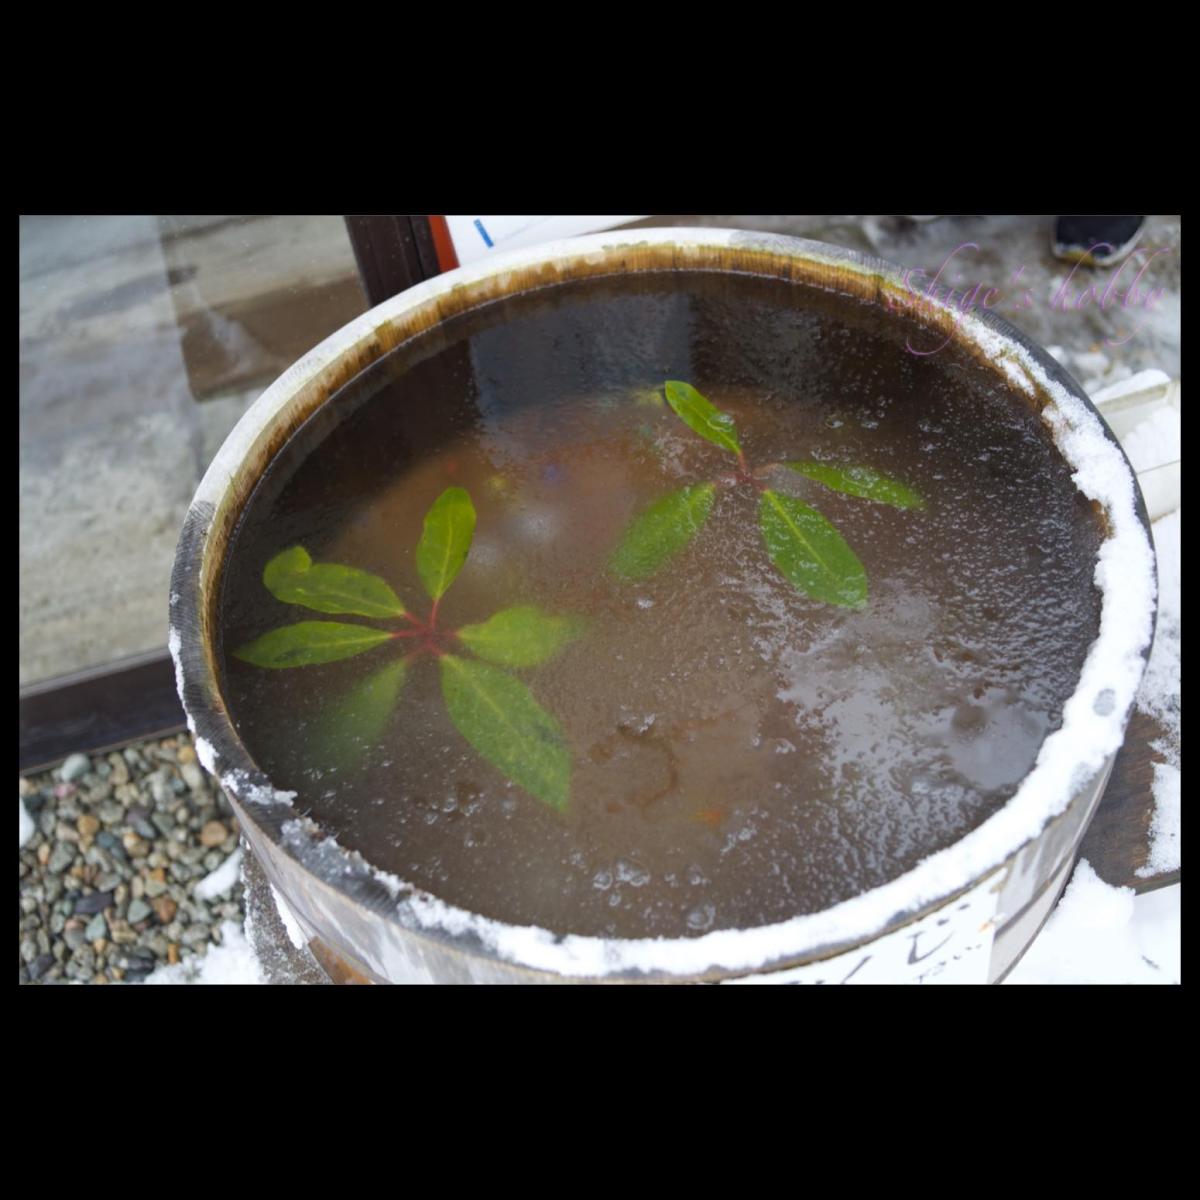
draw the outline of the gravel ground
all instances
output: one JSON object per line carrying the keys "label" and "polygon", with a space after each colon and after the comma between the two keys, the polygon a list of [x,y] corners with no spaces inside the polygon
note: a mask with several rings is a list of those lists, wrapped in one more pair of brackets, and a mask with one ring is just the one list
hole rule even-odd
{"label": "gravel ground", "polygon": [[225,871],[231,882],[219,895],[200,885],[238,849],[238,832],[227,801],[199,766],[189,737],[181,735],[90,758],[76,753],[53,771],[19,778],[20,797],[34,830],[20,849],[19,983],[139,983],[156,968],[204,954],[210,944],[220,944],[222,921],[244,921],[242,887],[236,870]]}

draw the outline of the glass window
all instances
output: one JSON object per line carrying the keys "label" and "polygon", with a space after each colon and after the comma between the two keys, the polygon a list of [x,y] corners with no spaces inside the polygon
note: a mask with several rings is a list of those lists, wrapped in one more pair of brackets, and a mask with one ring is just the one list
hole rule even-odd
{"label": "glass window", "polygon": [[19,241],[19,601],[21,686],[165,647],[169,576],[183,517],[200,477],[236,421],[271,381],[297,358],[367,307],[343,219],[339,216],[22,216]]}

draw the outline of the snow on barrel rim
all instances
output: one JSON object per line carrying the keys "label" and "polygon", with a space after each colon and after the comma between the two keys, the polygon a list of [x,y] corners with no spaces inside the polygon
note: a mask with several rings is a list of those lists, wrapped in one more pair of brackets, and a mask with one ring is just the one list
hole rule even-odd
{"label": "snow on barrel rim", "polygon": [[[1065,375],[1051,357],[993,312],[981,316],[926,297],[921,304],[954,322],[959,344],[975,349],[1017,389],[1048,400],[1041,414],[1080,491],[1100,507],[1106,527],[1093,578],[1102,598],[1100,633],[1088,652],[1077,687],[1064,706],[1062,726],[1044,741],[1033,768],[1004,807],[953,845],[935,853],[901,876],[828,909],[749,929],[716,931],[693,938],[609,938],[557,934],[543,928],[506,924],[445,903],[346,850],[307,819],[270,822],[271,836],[305,870],[318,849],[322,878],[354,900],[354,881],[367,875],[393,899],[392,917],[406,930],[464,943],[508,963],[564,976],[595,977],[634,973],[686,977],[710,972],[758,970],[823,951],[870,941],[909,915],[937,906],[1000,868],[1069,804],[1119,747],[1150,648],[1155,601],[1154,549],[1139,515],[1135,479],[1121,451],[1082,395],[1062,384]],[[436,305],[455,289],[488,282],[502,288],[522,271],[535,270],[584,264],[608,274],[623,274],[638,251],[675,252],[677,269],[722,269],[721,252],[763,256],[764,275],[783,258],[854,275],[880,291],[903,288],[902,272],[892,264],[821,242],[736,230],[667,228],[608,232],[507,252],[429,280],[386,301],[333,334],[285,372],[243,416],[211,464],[193,499],[171,587],[182,594],[189,628],[201,629],[201,563],[216,512],[262,437],[290,400],[345,356],[380,356],[376,330]],[[198,637],[182,647],[172,638],[188,725],[206,739],[205,765],[254,817],[293,798],[265,786],[219,704],[192,713],[184,696],[183,679],[205,676],[207,686],[189,692],[220,697]],[[323,868],[332,860],[344,864],[338,873]],[[173,602],[172,624],[181,619]]]}

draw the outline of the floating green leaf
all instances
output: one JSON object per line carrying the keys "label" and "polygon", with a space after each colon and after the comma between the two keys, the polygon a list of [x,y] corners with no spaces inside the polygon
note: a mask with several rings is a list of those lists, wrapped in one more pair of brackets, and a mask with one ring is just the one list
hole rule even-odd
{"label": "floating green leaf", "polygon": [[521,606],[501,610],[483,623],[464,626],[457,631],[458,638],[481,659],[506,667],[530,667],[546,661],[582,632],[586,622],[578,617],[549,615],[532,606]]}
{"label": "floating green leaf", "polygon": [[406,665],[403,659],[396,659],[374,672],[354,687],[343,697],[322,712],[311,734],[305,738],[312,743],[312,758],[321,765],[342,766],[355,762],[376,743],[397,703],[406,675]]}
{"label": "floating green leaf", "polygon": [[467,490],[452,486],[444,491],[429,510],[424,521],[424,530],[416,551],[416,562],[419,575],[428,593],[434,600],[438,600],[453,582],[466,559],[471,546],[476,520],[475,510]]}
{"label": "floating green leaf", "polygon": [[334,622],[306,621],[273,630],[232,652],[235,657],[257,666],[269,668],[286,668],[324,663],[355,656],[390,640],[390,633],[359,625]]}
{"label": "floating green leaf", "polygon": [[833,525],[815,509],[799,500],[767,490],[761,496],[759,517],[761,532],[771,558],[780,570],[796,588],[817,599],[828,603],[855,608],[865,605],[867,597],[867,581],[863,566]]}
{"label": "floating green leaf", "polygon": [[666,398],[671,407],[690,428],[711,442],[735,454],[741,454],[741,449],[737,439],[733,418],[718,409],[689,384],[677,381],[668,381],[665,385]]}
{"label": "floating green leaf", "polygon": [[926,504],[921,496],[903,484],[869,467],[861,466],[844,467],[808,461],[785,463],[787,467],[836,491],[890,505],[899,509],[922,509]]}
{"label": "floating green leaf", "polygon": [[451,719],[459,731],[475,750],[511,780],[538,799],[561,811],[567,806],[570,780],[570,756],[562,729],[554,718],[539,706],[523,683],[496,666],[445,654],[439,659],[443,694]]}
{"label": "floating green leaf", "polygon": [[668,494],[655,502],[631,523],[610,559],[610,567],[613,572],[627,579],[640,579],[654,573],[672,556],[684,548],[704,524],[710,514],[716,487],[709,483],[691,486]]}
{"label": "floating green leaf", "polygon": [[334,564],[314,564],[304,547],[296,546],[282,552],[270,560],[263,573],[263,583],[278,600],[328,613],[344,613],[379,618],[398,617],[405,613],[404,607],[390,586],[377,576],[355,568]]}

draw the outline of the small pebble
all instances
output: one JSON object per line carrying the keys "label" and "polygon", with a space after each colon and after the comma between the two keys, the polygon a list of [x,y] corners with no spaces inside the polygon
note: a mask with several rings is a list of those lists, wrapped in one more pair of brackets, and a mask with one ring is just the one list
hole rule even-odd
{"label": "small pebble", "polygon": [[60,778],[67,783],[73,782],[87,773],[90,768],[90,762],[86,755],[80,754],[73,754],[65,760],[60,770]]}
{"label": "small pebble", "polygon": [[137,941],[138,934],[123,921],[115,921],[110,928],[110,936],[112,941],[120,945],[130,944]]}
{"label": "small pebble", "polygon": [[95,892],[81,897],[75,902],[74,913],[86,915],[96,913],[101,913],[112,905],[114,901],[114,894],[110,892]]}
{"label": "small pebble", "polygon": [[209,821],[202,829],[200,833],[200,843],[206,847],[217,847],[224,842],[229,832],[225,825],[218,821]]}
{"label": "small pebble", "polygon": [[46,864],[47,870],[54,874],[60,874],[67,869],[74,859],[75,853],[75,847],[62,842],[57,842],[48,856],[48,860]]}
{"label": "small pebble", "polygon": [[133,858],[144,857],[149,853],[150,848],[146,841],[132,831],[128,831],[122,835],[122,844],[126,852]]}
{"label": "small pebble", "polygon": [[152,911],[150,905],[141,899],[135,899],[130,902],[126,916],[126,918],[131,925],[135,925],[150,916]]}
{"label": "small pebble", "polygon": [[149,777],[146,782],[153,800],[157,808],[165,808],[170,806],[173,800],[174,794],[169,784],[165,771],[159,770]]}

